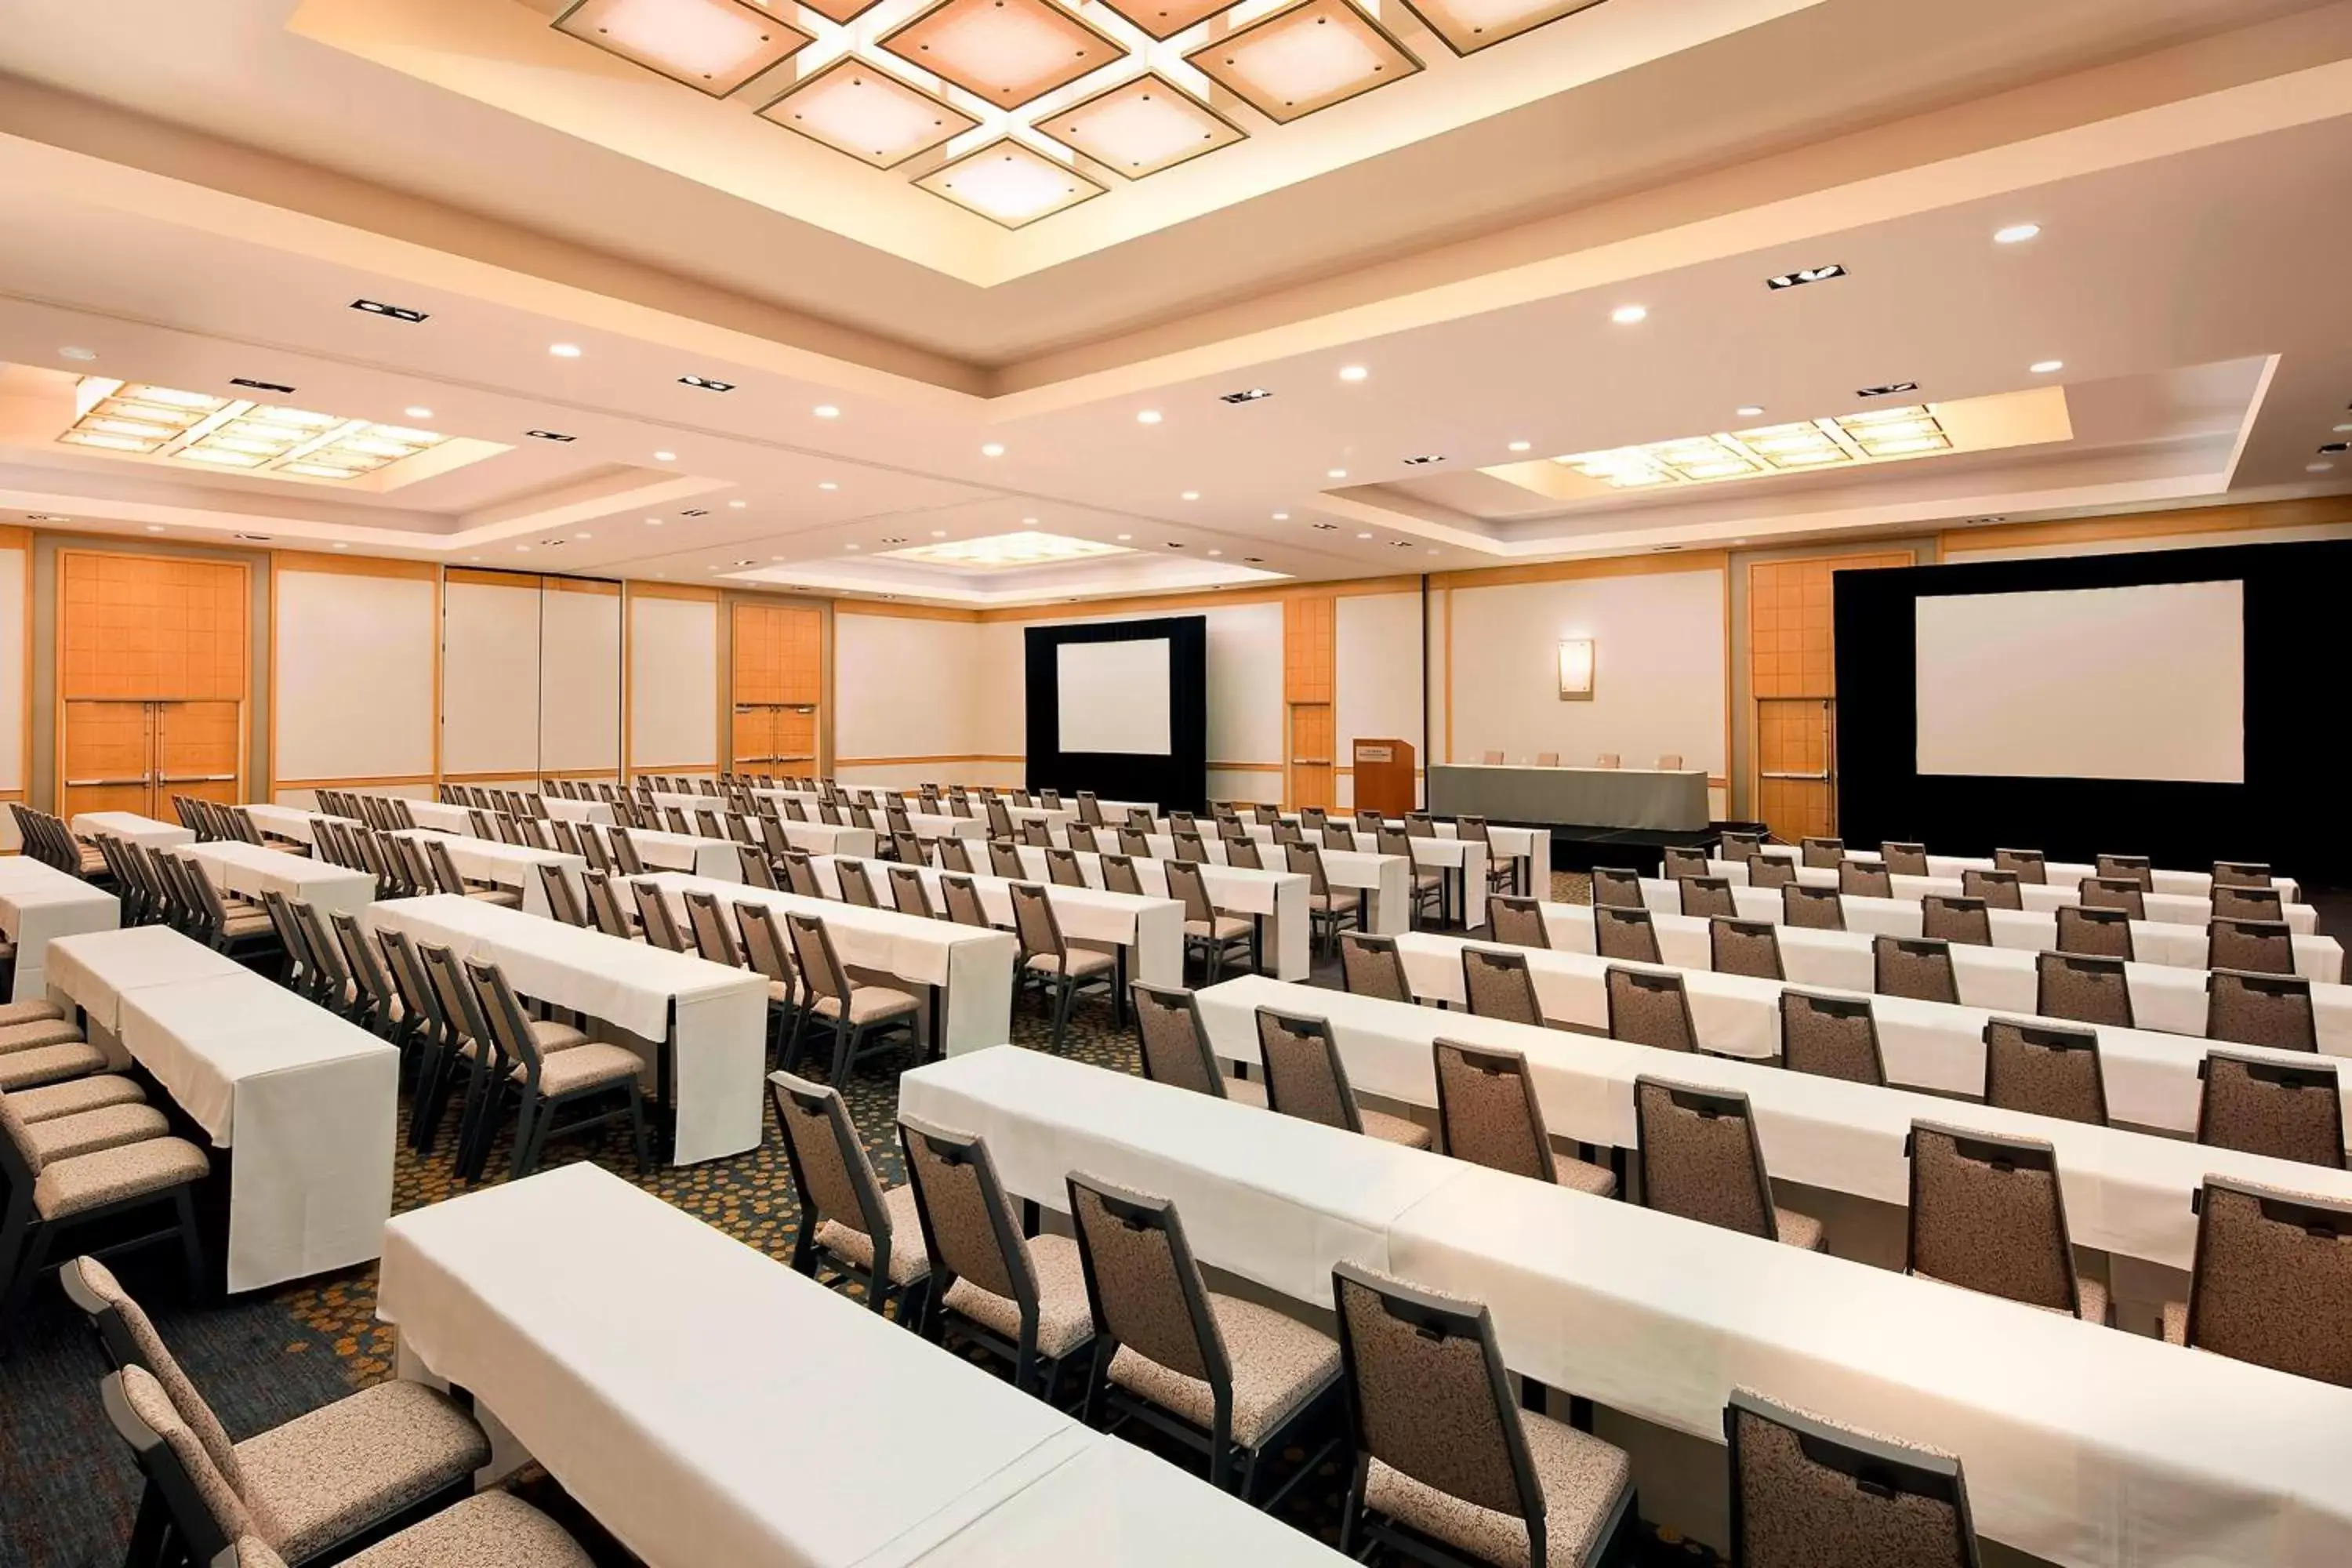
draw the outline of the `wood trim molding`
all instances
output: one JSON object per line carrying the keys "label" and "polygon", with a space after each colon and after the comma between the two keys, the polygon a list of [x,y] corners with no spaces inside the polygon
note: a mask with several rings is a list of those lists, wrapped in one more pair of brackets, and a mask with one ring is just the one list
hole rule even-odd
{"label": "wood trim molding", "polygon": [[834,763],[835,769],[958,763],[1024,763],[1026,754],[952,754],[837,758]]}
{"label": "wood trim molding", "polygon": [[1265,773],[1280,774],[1286,771],[1286,764],[1278,762],[1272,763],[1220,761],[1211,761],[1206,765],[1206,772],[1224,772]]}
{"label": "wood trim molding", "polygon": [[918,619],[976,625],[982,623],[986,611],[917,604],[882,603],[843,599],[835,601],[835,615],[879,618]]}
{"label": "wood trim molding", "polygon": [[723,597],[721,591],[717,588],[632,581],[627,584],[628,595],[633,598],[663,599],[716,604]]}
{"label": "wood trim molding", "polygon": [[975,612],[982,623],[1018,622],[1054,619],[1068,620],[1172,610],[1192,613],[1226,605],[1285,603],[1297,599],[1419,594],[1423,579],[1414,574],[1327,583],[1294,583],[1261,587],[1225,589],[1207,588],[1155,595],[1139,595],[1081,602],[987,609]]}
{"label": "wood trim molding", "polygon": [[2007,524],[1947,531],[1937,537],[1939,554],[1944,557],[1985,551],[2048,545],[2066,545],[2352,523],[2352,494],[2084,519],[2068,521]]}
{"label": "wood trim molding", "polygon": [[31,530],[18,525],[0,525],[0,548],[21,548],[28,551],[32,548],[33,533]]}
{"label": "wood trim molding", "polygon": [[1609,557],[1477,569],[1431,574],[1432,588],[1465,589],[1579,580],[1727,570],[1730,555],[1724,550],[1701,550]]}
{"label": "wood trim molding", "polygon": [[432,581],[436,579],[442,568],[433,562],[289,551],[269,551],[273,571]]}
{"label": "wood trim molding", "polygon": [[475,585],[535,591],[542,586],[543,580],[539,574],[453,567],[445,569],[444,577],[445,584]]}
{"label": "wood trim molding", "polygon": [[618,598],[622,593],[622,584],[616,580],[583,578],[550,575],[542,578],[542,587],[548,591]]}
{"label": "wood trim molding", "polygon": [[401,785],[431,785],[437,782],[434,774],[418,774],[398,775],[278,779],[274,781],[274,789],[354,788]]}

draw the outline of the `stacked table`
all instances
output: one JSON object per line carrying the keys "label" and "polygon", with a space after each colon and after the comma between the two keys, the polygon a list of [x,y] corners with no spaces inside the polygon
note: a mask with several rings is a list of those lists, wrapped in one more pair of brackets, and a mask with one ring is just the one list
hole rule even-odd
{"label": "stacked table", "polygon": [[[2352,1481],[2336,1457],[2352,1436],[2351,1391],[1531,1181],[1033,1052],[1009,1047],[925,1067],[901,1079],[904,1112],[981,1134],[1014,1195],[1060,1208],[1072,1167],[1174,1198],[1200,1259],[1307,1302],[1328,1304],[1329,1265],[1345,1258],[1490,1306],[1505,1361],[1514,1371],[1690,1435],[1720,1441],[1722,1407],[1736,1386],[1961,1457],[1977,1528],[1987,1536],[2069,1568],[2233,1563],[2316,1568],[2352,1560]],[[1677,1068],[1733,1067],[1673,1056]]]}
{"label": "stacked table", "polygon": [[235,841],[216,841],[185,846],[173,851],[196,865],[215,887],[255,901],[272,890],[292,900],[308,901],[325,912],[362,912],[374,899],[377,884],[372,873],[337,866],[320,859]]}
{"label": "stacked table", "polygon": [[16,947],[12,1000],[33,1000],[47,994],[45,970],[48,947],[54,940],[79,933],[115,930],[120,924],[120,902],[116,896],[24,854],[0,858],[0,932]]}
{"label": "stacked table", "polygon": [[447,946],[457,959],[477,958],[499,964],[518,994],[597,1019],[611,1037],[653,1058],[660,1100],[673,1120],[672,1163],[685,1164],[744,1152],[759,1145],[762,1134],[767,1001],[766,982],[758,974],[476,900],[446,894],[373,904],[368,917],[371,928],[404,930],[414,941]]}
{"label": "stacked table", "polygon": [[578,876],[588,868],[583,857],[559,851],[425,828],[397,830],[394,836],[422,841],[429,837],[445,844],[461,878],[468,881],[489,884],[519,892],[525,911],[546,918],[553,916],[538,869],[544,865],[558,868],[578,889]]}
{"label": "stacked table", "polygon": [[90,1037],[118,1057],[136,1060],[218,1148],[230,1151],[226,1284],[239,1293],[377,1258],[392,1199],[399,1052],[373,1035],[173,931],[153,926],[66,938],[53,944],[47,981],[53,999],[81,1008]]}
{"label": "stacked table", "polygon": [[174,847],[194,843],[196,833],[183,825],[169,823],[131,812],[102,811],[78,814],[71,821],[71,831],[79,837],[89,839],[103,835],[132,841],[151,849]]}

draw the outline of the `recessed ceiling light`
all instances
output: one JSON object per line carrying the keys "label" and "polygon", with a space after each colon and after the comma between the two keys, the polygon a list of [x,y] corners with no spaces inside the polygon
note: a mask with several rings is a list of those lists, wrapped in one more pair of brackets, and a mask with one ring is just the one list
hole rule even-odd
{"label": "recessed ceiling light", "polygon": [[1762,416],[1767,410],[1761,405],[1741,405],[1735,410],[1736,416],[1746,418],[1751,418]]}
{"label": "recessed ceiling light", "polygon": [[657,527],[664,526],[664,519],[648,517],[644,520],[645,525]]}
{"label": "recessed ceiling light", "polygon": [[593,533],[584,531],[575,533],[572,537],[576,540],[584,541],[593,538]]}
{"label": "recessed ceiling light", "polygon": [[[916,181],[917,186],[1013,230],[1103,194],[1107,186],[1024,143],[1006,137],[974,151]],[[1074,16],[1044,0],[1032,0],[1032,11],[1079,25]],[[952,0],[927,16],[945,12],[963,0]]]}
{"label": "recessed ceiling light", "polygon": [[983,445],[981,449],[982,455],[992,458],[1002,457],[1006,449],[1002,444],[991,442]]}
{"label": "recessed ceiling light", "polygon": [[1359,383],[1368,379],[1369,370],[1362,365],[1346,365],[1339,371],[1339,378],[1346,382]]}
{"label": "recessed ceiling light", "polygon": [[948,530],[932,530],[930,535],[933,539],[945,539],[948,535]]}
{"label": "recessed ceiling light", "polygon": [[814,416],[826,419],[837,418],[841,411],[835,405],[816,405],[812,411]]}
{"label": "recessed ceiling light", "polygon": [[2305,466],[2305,472],[2319,473],[2332,471],[2335,466],[2332,462],[2315,462]]}
{"label": "recessed ceiling light", "polygon": [[2343,434],[2352,433],[2352,423],[2337,424],[2333,428],[2333,433]]}
{"label": "recessed ceiling light", "polygon": [[1181,492],[1181,499],[1188,501],[1200,500],[1200,493],[1196,490],[1188,490]]}
{"label": "recessed ceiling light", "polygon": [[1645,306],[1638,305],[1624,305],[1612,310],[1611,320],[1617,324],[1634,324],[1644,321],[1648,313]]}
{"label": "recessed ceiling light", "polygon": [[1348,471],[1343,468],[1334,468],[1327,470],[1327,477],[1333,479],[1346,479]]}
{"label": "recessed ceiling light", "polygon": [[1369,531],[1359,531],[1356,536],[1359,540],[1370,540],[1374,535]]}
{"label": "recessed ceiling light", "polygon": [[679,377],[679,384],[691,387],[722,393],[730,392],[735,389],[733,384],[692,374]]}
{"label": "recessed ceiling light", "polygon": [[427,312],[364,299],[353,300],[350,308],[367,313],[414,324],[428,320]]}
{"label": "recessed ceiling light", "polygon": [[817,488],[825,491],[836,491],[839,487],[836,481],[819,481]]}
{"label": "recessed ceiling light", "polygon": [[1219,395],[1221,402],[1237,405],[1266,398],[1272,395],[1271,390],[1261,387],[1253,387]]}
{"label": "recessed ceiling light", "polygon": [[1840,264],[1828,264],[1773,276],[1767,279],[1768,289],[1778,291],[1846,276],[1846,269]]}
{"label": "recessed ceiling light", "polygon": [[409,405],[403,410],[404,417],[419,419],[427,419],[434,416],[434,412],[431,408],[422,405]]}
{"label": "recessed ceiling light", "polygon": [[526,544],[518,544],[513,548],[519,552],[529,552],[531,547]]}
{"label": "recessed ceiling light", "polygon": [[1272,521],[1289,521],[1291,515],[1286,511],[1278,511],[1272,514]]}
{"label": "recessed ceiling light", "polygon": [[85,362],[93,361],[99,357],[96,352],[84,347],[75,346],[65,346],[58,351],[60,357],[78,362]]}
{"label": "recessed ceiling light", "polygon": [[[152,533],[161,533],[165,531],[165,526],[152,524],[146,526],[146,531]],[[42,521],[37,519],[35,521]]]}
{"label": "recessed ceiling light", "polygon": [[560,342],[550,345],[549,352],[554,357],[572,359],[581,357],[583,352],[578,345],[566,342]]}
{"label": "recessed ceiling light", "polygon": [[339,551],[345,551],[350,548],[347,542],[337,542],[332,544],[332,549]]}
{"label": "recessed ceiling light", "polygon": [[1213,549],[1206,552],[1213,557],[1221,557],[1224,552],[1220,549]]}
{"label": "recessed ceiling light", "polygon": [[1439,547],[1428,547],[1427,552],[1431,554],[1436,554],[1441,552]]}
{"label": "recessed ceiling light", "polygon": [[667,463],[676,461],[676,454],[670,451],[659,450],[653,453],[654,460],[659,462]]}
{"label": "recessed ceiling light", "polygon": [[1156,409],[1144,409],[1138,412],[1135,417],[1138,423],[1149,426],[1160,423],[1163,416]]}
{"label": "recessed ceiling light", "polygon": [[2040,225],[2032,223],[2024,223],[2003,227],[1996,231],[1993,240],[2000,244],[2015,244],[2030,240],[2037,237],[2041,231]]}
{"label": "recessed ceiling light", "polygon": [[1382,25],[1344,0],[1307,0],[1250,22],[1190,50],[1183,60],[1273,121],[1286,123],[1418,72],[1423,65]]}
{"label": "recessed ceiling light", "polygon": [[1034,517],[1024,517],[1021,521],[1024,527],[1034,528],[1038,524],[1039,520]]}
{"label": "recessed ceiling light", "polygon": [[863,547],[857,543],[852,542],[844,546],[845,550],[851,552],[859,552]]}
{"label": "recessed ceiling light", "polygon": [[525,432],[528,437],[550,441],[568,443],[573,441],[577,438],[571,435],[541,429],[531,429]]}
{"label": "recessed ceiling light", "polygon": [[1122,542],[1131,541],[1133,537],[1131,533],[1120,533],[1116,536],[1118,541]]}
{"label": "recessed ceiling light", "polygon": [[1531,443],[1525,440],[1516,440],[1508,443],[1508,450],[1515,452],[1525,452],[1531,449]]}
{"label": "recessed ceiling light", "polygon": [[2063,361],[2054,360],[2037,361],[2029,366],[2030,373],[2039,374],[2052,374],[2063,369]]}
{"label": "recessed ceiling light", "polygon": [[744,509],[749,505],[746,500],[738,499],[729,501],[729,506],[732,509]]}

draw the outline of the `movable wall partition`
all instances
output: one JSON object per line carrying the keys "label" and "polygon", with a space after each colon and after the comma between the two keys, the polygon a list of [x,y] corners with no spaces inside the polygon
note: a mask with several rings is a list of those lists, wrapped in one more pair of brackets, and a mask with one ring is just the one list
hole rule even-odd
{"label": "movable wall partition", "polygon": [[593,580],[450,569],[443,587],[440,777],[456,782],[509,784],[543,777],[617,778],[622,765],[622,598],[619,584]]}

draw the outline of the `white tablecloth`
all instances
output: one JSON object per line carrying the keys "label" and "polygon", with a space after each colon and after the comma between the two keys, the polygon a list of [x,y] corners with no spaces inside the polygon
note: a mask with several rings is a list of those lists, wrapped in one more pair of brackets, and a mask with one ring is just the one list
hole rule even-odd
{"label": "white tablecloth", "polygon": [[120,903],[115,895],[25,855],[0,857],[0,932],[16,946],[12,1000],[36,1000],[47,993],[46,969],[52,942],[79,933],[112,931],[120,925]]}
{"label": "white tablecloth", "polygon": [[494,815],[486,808],[470,808],[454,804],[411,798],[404,805],[417,826],[437,829],[454,835],[471,836],[475,831],[472,819],[472,810],[482,810],[485,816]]}
{"label": "white tablecloth", "polygon": [[688,930],[684,893],[696,890],[715,894],[730,921],[737,902],[761,902],[777,910],[780,929],[786,912],[814,915],[824,921],[836,955],[845,966],[872,970],[917,985],[938,988],[942,1024],[932,1047],[952,1053],[977,1050],[1009,1039],[1013,970],[1018,945],[1010,934],[898,913],[894,909],[864,909],[837,902],[664,871],[648,879],[664,889],[682,931]]}
{"label": "white tablecloth", "polygon": [[615,820],[613,805],[608,802],[543,795],[541,798],[550,818],[609,826]]}
{"label": "white tablecloth", "polygon": [[[1308,879],[1302,874],[1228,867],[1213,861],[1202,866],[1203,885],[1213,908],[1257,921],[1263,959],[1280,978],[1304,980],[1311,971]],[[1150,897],[1170,897],[1165,860],[1139,858],[1132,861],[1140,885]],[[1051,881],[1045,849],[1023,845],[1018,852],[1030,880]],[[1075,856],[1090,885],[1104,886],[1098,855],[1080,850]],[[971,851],[975,868],[989,863],[986,848],[975,845]]]}
{"label": "white tablecloth", "polygon": [[[1409,858],[1367,850],[1326,849],[1322,853],[1327,883],[1335,893],[1354,891],[1365,895],[1370,931],[1391,935],[1412,928],[1413,862]],[[1165,831],[1146,835],[1152,859],[1176,859],[1173,835]],[[1287,866],[1282,849],[1267,842],[1259,852],[1262,868],[1283,871]],[[1226,866],[1229,857],[1223,840],[1202,834],[1203,850],[1213,865]],[[1476,923],[1484,923],[1484,900],[1480,900]],[[1067,847],[1066,833],[1056,833],[1056,842]]]}
{"label": "white tablecloth", "polygon": [[[1548,898],[1550,887],[1550,830],[1544,828],[1488,825],[1487,854],[1493,859],[1526,862],[1521,869],[1532,897]],[[1433,824],[1437,837],[1449,840],[1459,837],[1456,822],[1446,820]],[[1251,822],[1247,827],[1253,837],[1271,841],[1274,828]],[[1354,828],[1353,813],[1334,813],[1331,819]],[[1407,827],[1402,818],[1389,818],[1386,825],[1400,832]],[[1285,822],[1299,822],[1299,813],[1282,813]],[[1459,863],[1448,860],[1430,863],[1451,866]],[[1364,842],[1365,836],[1358,833],[1358,842]]]}
{"label": "white tablecloth", "polygon": [[78,814],[71,821],[71,831],[79,837],[90,838],[102,834],[136,842],[150,848],[175,847],[195,842],[195,833],[183,825],[166,822],[129,812],[103,811]]}
{"label": "white tablecloth", "polygon": [[[1129,950],[1128,978],[1155,984],[1180,986],[1183,979],[1182,906],[1173,900],[1114,893],[1093,888],[1075,888],[1046,883],[1049,900],[1065,939],[1073,942],[1111,943]],[[1010,928],[1014,922],[1009,879],[975,872],[971,879],[991,921]],[[895,910],[898,900],[885,863],[866,861],[867,879],[878,900]],[[835,856],[813,858],[815,874],[830,897],[840,896]],[[933,910],[943,913],[946,906],[936,867],[919,868]]]}
{"label": "white tablecloth", "polygon": [[[2213,879],[2210,870],[2181,871],[2152,868],[2149,876],[2152,892],[2210,898]],[[1928,854],[1927,859],[1929,876],[1958,879],[1968,870],[1991,871],[1999,868],[1993,858]],[[2084,879],[2098,875],[2094,864],[2050,861],[2043,864],[2043,879],[2049,885],[2074,888]],[[2294,878],[2273,877],[2268,884],[2281,893],[2283,903],[2299,900],[2299,885]],[[1801,862],[1801,845],[1768,844],[1761,847],[1763,854]],[[1875,864],[1884,861],[1882,850],[1850,847],[1843,851],[1844,858]]]}
{"label": "white tablecloth", "polygon": [[927,840],[952,837],[976,840],[987,837],[987,825],[983,816],[964,817],[948,814],[911,811],[908,815],[910,829],[919,837]]}
{"label": "white tablecloth", "polygon": [[240,1293],[376,1258],[392,1201],[399,1056],[379,1038],[174,931],[151,927],[75,939],[74,963],[52,977],[110,1033],[221,1149],[230,1150],[226,1286]]}
{"label": "white tablecloth", "polygon": [[602,1020],[643,1055],[670,1042],[675,1124],[674,1163],[686,1164],[745,1152],[762,1141],[767,985],[758,974],[453,894],[373,904],[369,923],[406,931],[414,940],[447,945],[457,958],[479,957],[498,963],[518,994]]}
{"label": "white tablecloth", "polygon": [[257,901],[265,892],[277,891],[290,900],[308,900],[323,913],[362,911],[373,900],[377,888],[374,877],[366,871],[348,868],[316,858],[235,841],[218,841],[185,846],[174,851],[197,865],[215,886]]}
{"label": "white tablecloth", "polygon": [[1055,1409],[591,1164],[578,1163],[400,1215],[388,1228],[377,1310],[399,1329],[403,1373],[461,1385],[629,1551],[655,1568],[872,1568],[909,1563],[1097,1439]]}
{"label": "white tablecloth", "polygon": [[780,824],[785,840],[793,847],[813,855],[842,854],[869,859],[877,849],[877,834],[870,827],[783,819]]}
{"label": "white tablecloth", "polygon": [[445,844],[461,878],[469,882],[490,884],[520,892],[525,912],[551,919],[553,915],[537,868],[544,864],[558,867],[569,878],[576,897],[583,897],[578,877],[588,866],[583,857],[555,850],[422,828],[398,831],[394,836],[421,840],[436,839]]}
{"label": "white tablecloth", "polygon": [[356,828],[363,825],[327,813],[268,803],[257,803],[242,806],[262,833],[307,844],[315,844],[314,825],[320,820],[339,822]]}
{"label": "white tablecloth", "polygon": [[[2146,921],[2196,927],[2200,937],[2212,916],[2210,896],[2150,891],[2142,897]],[[1962,879],[1898,875],[1889,878],[1894,900],[1915,905],[1927,895],[1963,896]],[[2057,908],[2079,902],[2079,886],[2023,883],[2019,889],[2024,911],[2051,916]],[[2284,903],[2283,919],[2295,935],[2309,935],[2316,931],[2316,911],[2310,904]],[[1746,862],[1708,860],[1708,875],[1726,878],[1744,891],[1748,878]],[[1797,867],[1797,882],[1809,887],[1835,888],[1840,880],[1834,869]],[[1780,896],[1776,889],[1764,889],[1777,910]],[[1673,909],[1680,910],[1678,889]],[[1851,913],[1847,924],[1857,924]]]}
{"label": "white tablecloth", "polygon": [[627,830],[629,837],[647,868],[675,869],[718,880],[738,882],[742,879],[737,844],[730,839],[635,828]]}

